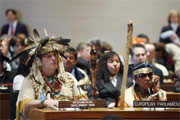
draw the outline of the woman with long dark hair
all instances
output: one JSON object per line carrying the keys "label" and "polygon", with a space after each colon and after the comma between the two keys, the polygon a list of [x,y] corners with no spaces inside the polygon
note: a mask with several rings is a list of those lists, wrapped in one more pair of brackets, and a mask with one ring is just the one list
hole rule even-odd
{"label": "woman with long dark hair", "polygon": [[[97,81],[97,85],[99,93],[99,98],[101,99],[105,99],[106,101],[106,105],[109,107],[115,107],[115,103],[117,99],[120,95],[122,81],[123,73],[123,65],[120,59],[118,54],[112,51],[113,52],[108,52],[103,55],[100,59],[98,63]],[[128,78],[126,86],[129,87],[132,85],[132,80]]]}

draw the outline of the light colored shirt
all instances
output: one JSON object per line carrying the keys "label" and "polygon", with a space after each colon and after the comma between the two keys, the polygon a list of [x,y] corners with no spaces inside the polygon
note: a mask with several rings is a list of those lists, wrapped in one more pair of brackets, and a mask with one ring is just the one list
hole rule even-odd
{"label": "light colored shirt", "polygon": [[110,79],[111,81],[115,88],[117,84],[117,75],[116,75],[112,77],[110,77]]}
{"label": "light colored shirt", "polygon": [[20,90],[21,88],[22,83],[24,79],[24,76],[19,74],[20,75],[16,75],[14,78],[13,83],[13,90]]}
{"label": "light colored shirt", "polygon": [[11,34],[11,28],[12,30],[11,25],[12,24],[13,24],[13,31],[15,34],[17,24],[17,20],[16,20],[12,23],[9,23],[8,36],[12,35]]}
{"label": "light colored shirt", "polygon": [[71,73],[75,78],[75,72],[74,67]]}

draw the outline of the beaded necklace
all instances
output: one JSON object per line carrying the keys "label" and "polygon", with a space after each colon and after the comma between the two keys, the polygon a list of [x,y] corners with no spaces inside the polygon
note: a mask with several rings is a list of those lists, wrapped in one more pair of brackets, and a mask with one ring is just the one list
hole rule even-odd
{"label": "beaded necklace", "polygon": [[47,77],[42,71],[42,75],[44,79],[46,85],[49,86],[49,87],[51,90],[50,94],[52,98],[55,98],[53,97],[61,92],[61,88],[62,84],[61,85],[60,80],[59,82],[56,75],[52,77]]}

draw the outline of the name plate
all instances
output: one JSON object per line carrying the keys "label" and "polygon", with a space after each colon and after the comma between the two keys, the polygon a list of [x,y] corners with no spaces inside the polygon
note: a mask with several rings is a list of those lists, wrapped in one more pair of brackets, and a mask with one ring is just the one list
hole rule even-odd
{"label": "name plate", "polygon": [[133,103],[133,107],[147,107],[150,108],[148,107],[159,108],[180,108],[180,101],[134,101]]}
{"label": "name plate", "polygon": [[106,105],[106,104],[105,100],[80,100],[78,101],[59,101],[59,108],[94,108],[99,107],[97,108],[101,107],[105,107]]}

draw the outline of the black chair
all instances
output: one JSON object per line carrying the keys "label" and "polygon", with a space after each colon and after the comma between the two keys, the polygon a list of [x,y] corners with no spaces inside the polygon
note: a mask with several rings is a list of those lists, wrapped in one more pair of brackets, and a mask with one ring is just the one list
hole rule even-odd
{"label": "black chair", "polygon": [[10,93],[10,118],[8,119],[13,120],[16,118],[16,103],[19,92],[19,90],[12,90]]}

